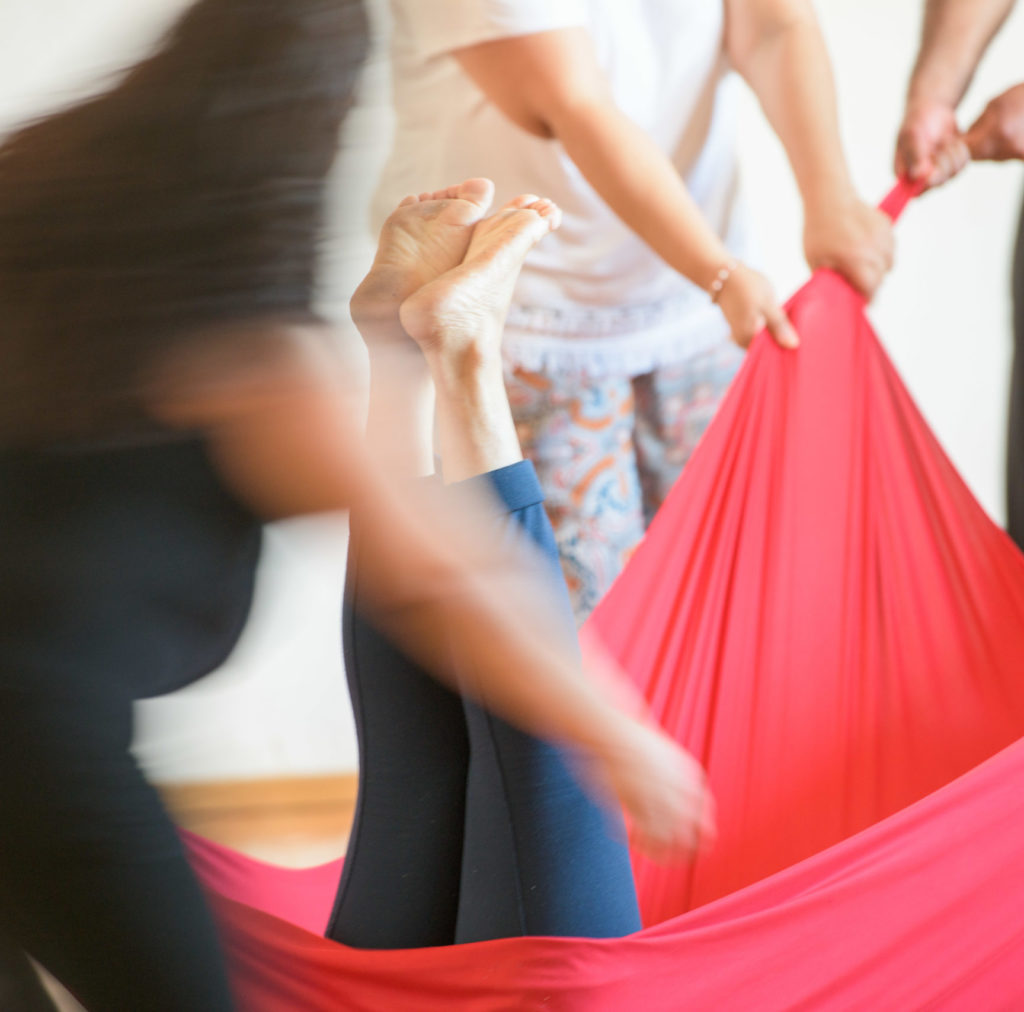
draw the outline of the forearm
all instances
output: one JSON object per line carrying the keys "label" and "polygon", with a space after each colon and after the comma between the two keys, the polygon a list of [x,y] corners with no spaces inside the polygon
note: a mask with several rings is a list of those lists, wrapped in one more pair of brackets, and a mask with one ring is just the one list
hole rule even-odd
{"label": "forearm", "polygon": [[908,90],[908,105],[918,101],[938,102],[955,108],[962,99],[989,44],[1008,16],[1017,0],[928,0],[925,13],[921,45]]}
{"label": "forearm", "polygon": [[559,141],[584,177],[620,219],[676,271],[706,289],[729,258],[722,240],[707,223],[666,152],[643,129],[618,108],[589,33],[582,29],[566,29],[485,43],[458,51],[455,55],[469,78],[511,121],[530,134]]}
{"label": "forearm", "polygon": [[706,289],[730,255],[722,241],[708,224],[672,163],[653,138],[608,101],[594,100],[552,111],[550,128],[589,183],[630,229],[646,242],[668,265],[701,287]]}
{"label": "forearm", "polygon": [[837,197],[848,198],[854,193],[840,136],[834,79],[825,42],[813,11],[808,4],[775,4],[777,22],[750,26],[745,32],[739,24],[730,24],[729,43],[734,64],[757,96],[765,114],[786,151],[806,208],[813,209],[834,205]]}
{"label": "forearm", "polygon": [[360,555],[360,598],[373,620],[414,658],[441,679],[533,735],[591,750],[605,748],[621,734],[625,722],[607,685],[586,675],[578,660],[573,629],[565,627],[547,589],[550,574],[525,541],[510,545],[494,538],[492,508],[485,512],[471,501],[477,490],[468,486],[454,494],[448,489],[431,503],[375,499],[364,508],[354,507]]}

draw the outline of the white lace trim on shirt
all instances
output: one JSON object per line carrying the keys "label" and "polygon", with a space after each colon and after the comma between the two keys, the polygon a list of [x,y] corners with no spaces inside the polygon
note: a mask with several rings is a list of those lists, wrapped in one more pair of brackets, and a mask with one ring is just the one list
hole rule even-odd
{"label": "white lace trim on shirt", "polygon": [[510,367],[554,375],[597,378],[612,375],[637,376],[705,352],[729,339],[728,327],[719,310],[711,304],[695,307],[693,297],[641,307],[627,307],[607,309],[559,310],[516,307],[510,312],[503,345],[505,360]]}

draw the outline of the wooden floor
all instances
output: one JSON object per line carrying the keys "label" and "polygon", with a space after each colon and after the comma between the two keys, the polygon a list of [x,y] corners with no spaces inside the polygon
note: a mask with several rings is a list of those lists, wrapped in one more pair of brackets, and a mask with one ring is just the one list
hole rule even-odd
{"label": "wooden floor", "polygon": [[[339,776],[253,781],[245,781],[163,786],[161,791],[169,808],[181,826],[214,841],[272,863],[293,867],[311,866],[335,859],[344,853],[354,811],[356,788],[356,776]],[[48,980],[47,985],[53,993],[62,1012],[82,1012],[81,1007],[54,982]]]}

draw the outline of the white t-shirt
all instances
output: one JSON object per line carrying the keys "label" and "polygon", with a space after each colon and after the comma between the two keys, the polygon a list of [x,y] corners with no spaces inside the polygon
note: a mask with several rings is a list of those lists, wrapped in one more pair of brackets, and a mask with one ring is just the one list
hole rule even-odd
{"label": "white t-shirt", "polygon": [[557,141],[538,138],[517,127],[486,98],[450,53],[483,41],[570,27],[589,28],[618,106],[650,134],[672,160],[707,219],[738,257],[750,255],[737,190],[738,180],[732,90],[723,49],[724,12],[721,0],[390,0],[394,23],[392,41],[396,136],[375,200],[375,223],[379,225],[402,197],[480,175],[495,179],[499,204],[524,191],[552,198],[564,209],[563,226],[532,252],[517,287],[506,334],[506,352],[513,363],[532,370],[639,374],[705,349],[727,337],[725,322],[706,294],[670,268],[614,214],[583,177]]}

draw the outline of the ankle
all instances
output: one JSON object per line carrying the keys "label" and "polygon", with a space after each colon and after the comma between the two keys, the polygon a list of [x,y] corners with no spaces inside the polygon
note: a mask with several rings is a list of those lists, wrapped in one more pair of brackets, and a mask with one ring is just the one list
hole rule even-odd
{"label": "ankle", "polygon": [[489,337],[464,338],[459,340],[446,340],[442,338],[431,345],[425,353],[425,358],[435,382],[439,388],[453,393],[482,388],[492,388],[496,382],[503,384],[503,364],[499,342]]}

